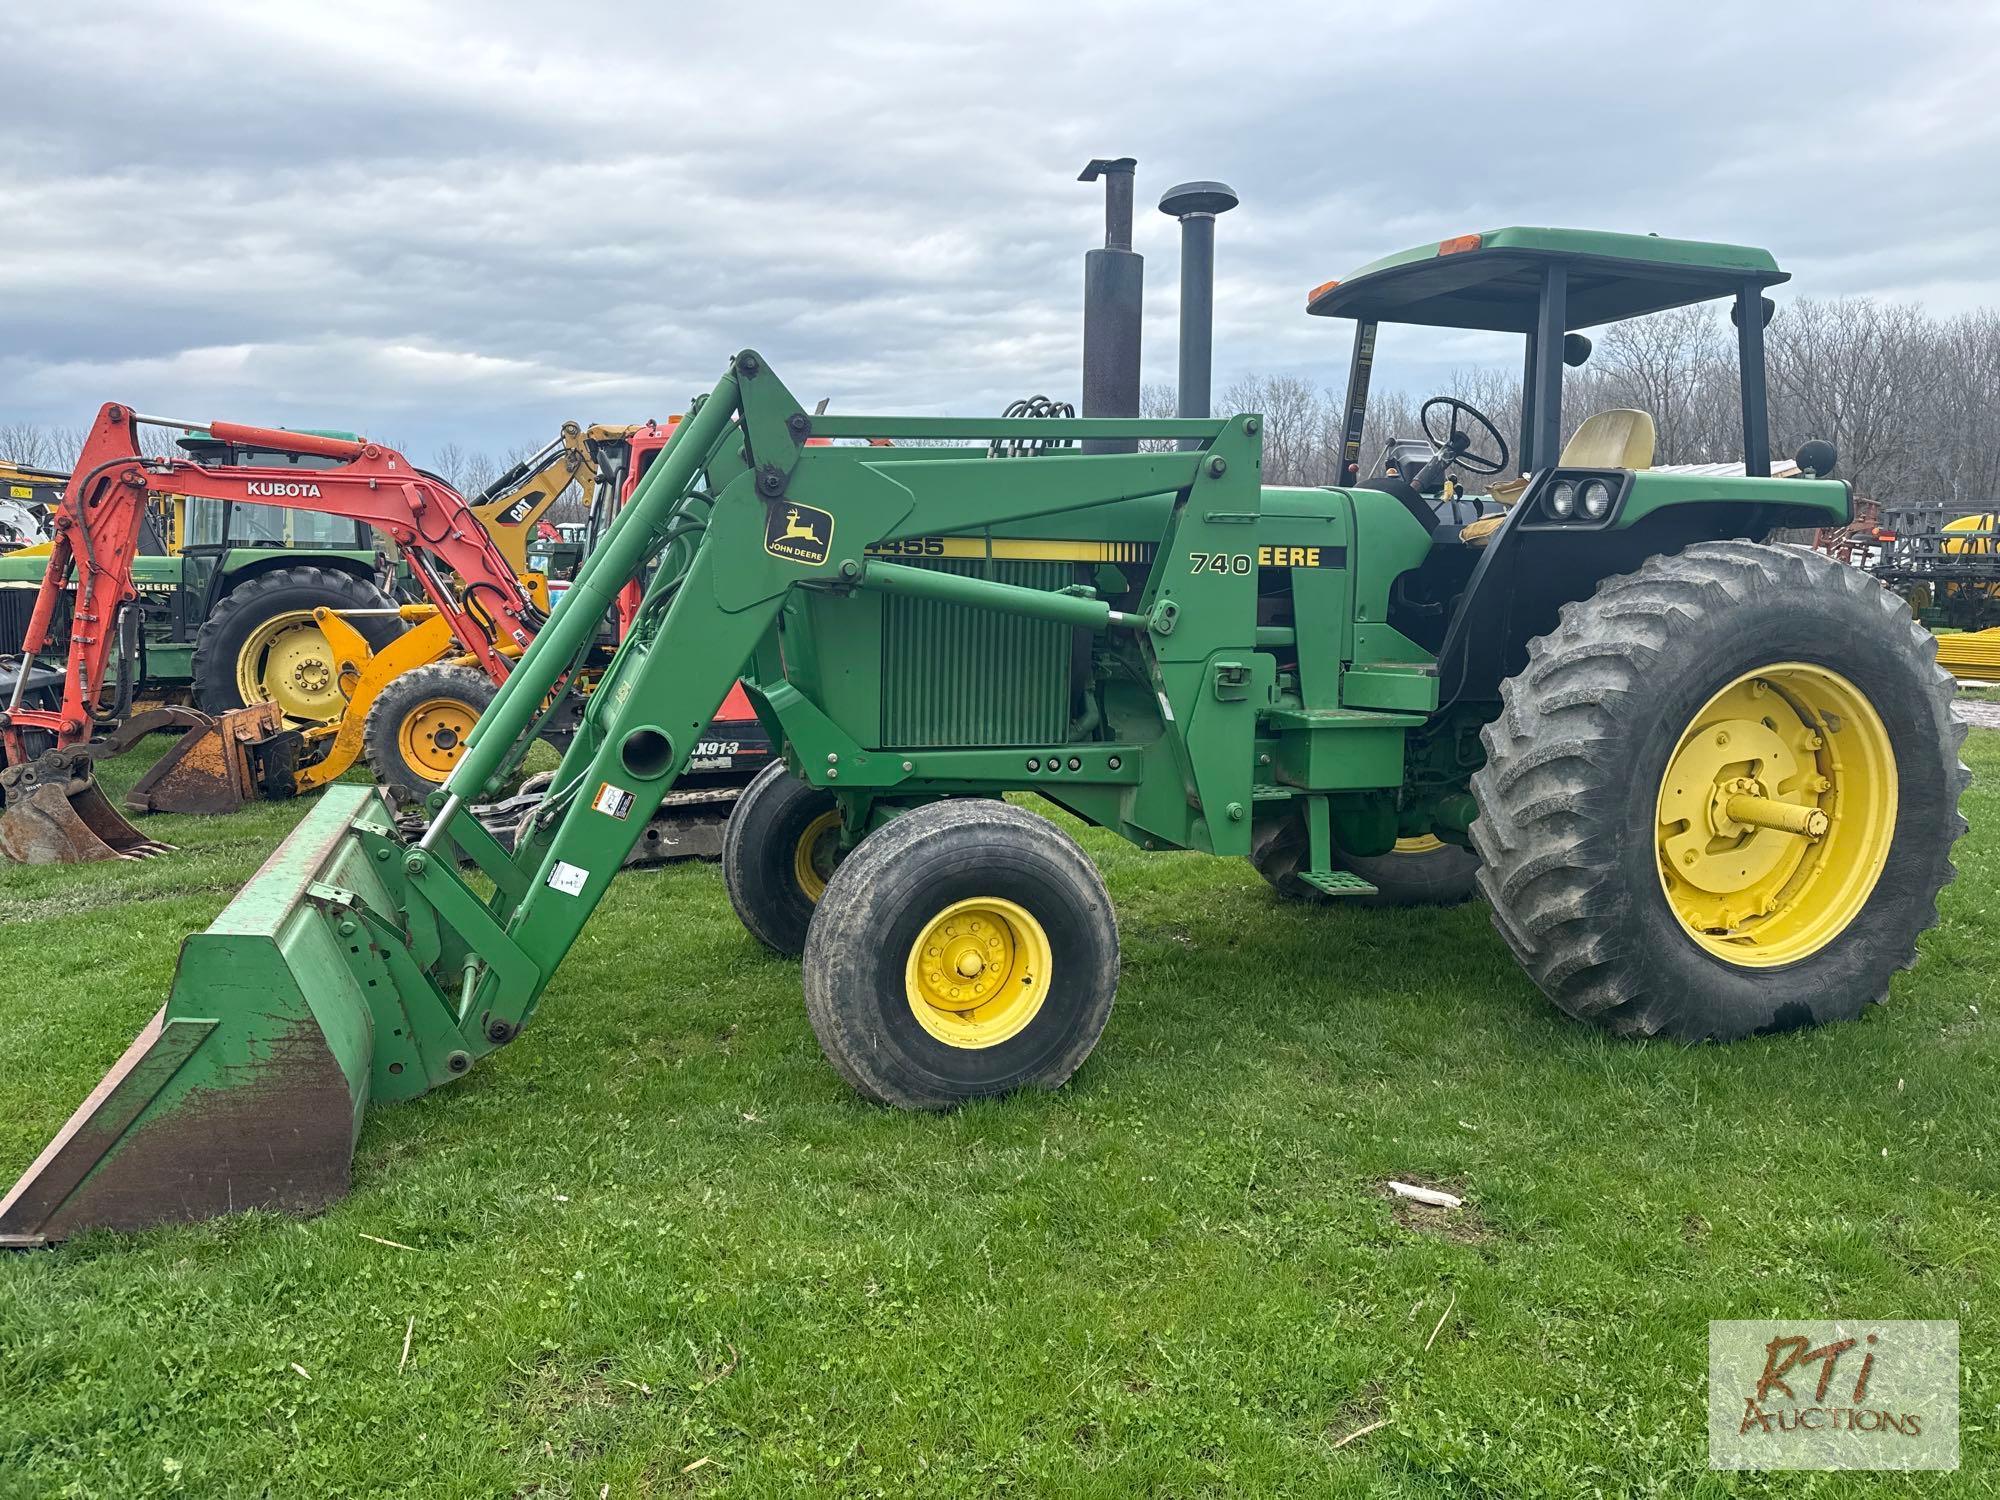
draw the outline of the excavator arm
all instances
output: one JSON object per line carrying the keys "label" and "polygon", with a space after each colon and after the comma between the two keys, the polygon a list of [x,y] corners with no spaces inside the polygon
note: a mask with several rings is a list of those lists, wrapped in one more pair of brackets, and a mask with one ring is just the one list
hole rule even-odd
{"label": "excavator arm", "polygon": [[565,421],[554,441],[532,456],[511,467],[467,503],[517,574],[526,571],[527,546],[539,522],[573,484],[589,494],[599,481],[598,444],[628,439],[637,427],[595,425],[587,429],[572,421]]}
{"label": "excavator arm", "polygon": [[[464,499],[442,481],[422,473],[400,453],[373,443],[222,422],[202,423],[146,417],[116,403],[103,406],[85,440],[74,476],[56,513],[51,553],[23,641],[24,663],[53,646],[57,604],[66,592],[74,597],[61,703],[53,709],[25,705],[25,671],[0,717],[0,747],[9,766],[29,759],[31,736],[65,748],[88,740],[116,635],[118,613],[136,597],[131,573],[148,504],[165,497],[208,497],[337,515],[365,522],[393,539],[402,548],[427,599],[449,623],[453,635],[497,682],[530,642],[543,617],[523,591],[504,553]],[[145,457],[136,432],[146,424],[209,433],[221,442],[335,458],[342,462],[323,469],[243,467],[210,468],[189,460]]]}

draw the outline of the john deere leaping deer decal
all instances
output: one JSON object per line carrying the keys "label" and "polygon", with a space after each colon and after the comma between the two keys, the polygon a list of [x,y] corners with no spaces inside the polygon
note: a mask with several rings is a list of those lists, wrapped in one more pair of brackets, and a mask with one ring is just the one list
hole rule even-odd
{"label": "john deere leaping deer decal", "polygon": [[782,506],[774,504],[768,508],[765,549],[771,555],[808,566],[817,566],[827,562],[835,520],[829,512],[787,500]]}

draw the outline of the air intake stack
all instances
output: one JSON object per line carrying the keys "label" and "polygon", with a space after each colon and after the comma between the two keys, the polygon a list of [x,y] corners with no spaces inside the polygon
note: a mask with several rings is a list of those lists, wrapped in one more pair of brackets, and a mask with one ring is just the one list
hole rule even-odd
{"label": "air intake stack", "polygon": [[[1182,417],[1210,417],[1212,365],[1215,217],[1238,205],[1238,196],[1228,185],[1215,181],[1193,181],[1172,187],[1161,197],[1160,211],[1179,219],[1182,229],[1180,276],[1180,319],[1176,413]],[[1199,447],[1199,440],[1181,439],[1179,446],[1185,449]]]}

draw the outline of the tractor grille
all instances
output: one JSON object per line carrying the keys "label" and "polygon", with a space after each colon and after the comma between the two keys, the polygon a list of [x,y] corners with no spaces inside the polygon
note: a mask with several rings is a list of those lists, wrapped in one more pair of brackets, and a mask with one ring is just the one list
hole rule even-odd
{"label": "tractor grille", "polygon": [[[891,595],[883,602],[882,746],[895,748],[1044,746],[1065,741],[1069,724],[1071,627],[954,604]],[[1074,580],[1074,566],[1063,562],[955,560],[935,560],[922,565],[953,573],[1046,590],[1063,588]]]}

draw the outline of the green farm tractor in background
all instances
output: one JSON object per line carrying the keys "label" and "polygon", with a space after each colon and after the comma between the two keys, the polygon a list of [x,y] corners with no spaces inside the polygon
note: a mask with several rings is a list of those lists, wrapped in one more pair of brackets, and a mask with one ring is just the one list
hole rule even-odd
{"label": "green farm tractor in background", "polygon": [[[1145,848],[1253,859],[1280,890],[1325,899],[1434,899],[1471,871],[1509,948],[1557,1007],[1617,1033],[1725,1040],[1859,1015],[1911,961],[1947,880],[1966,770],[1932,640],[1867,575],[1763,538],[1776,528],[1840,524],[1851,506],[1824,444],[1807,445],[1804,479],[1769,479],[1762,362],[1766,288],[1786,278],[1763,251],[1647,236],[1508,229],[1421,247],[1315,291],[1309,311],[1357,323],[1348,430],[1356,456],[1378,328],[1391,322],[1521,334],[1527,407],[1517,446],[1461,401],[1427,405],[1428,458],[1415,471],[1315,489],[1264,485],[1257,413],[1165,419],[817,417],[749,350],[696,405],[478,724],[419,832],[404,832],[372,789],[333,786],[215,925],[187,941],[170,1001],[0,1208],[0,1238],[18,1245],[258,1206],[310,1212],[343,1194],[363,1110],[447,1083],[517,1036],[738,674],[782,759],[744,795],[724,852],[729,896],[752,934],[803,961],[805,1011],[832,1066],[868,1099],[919,1109],[1066,1081],[1094,1048],[1118,989],[1119,932],[1102,878],[1074,840],[1008,796],[1029,793]],[[1562,370],[1582,355],[1576,329],[1715,298],[1733,303],[1741,347],[1746,478],[1652,473],[1645,415],[1605,412],[1562,443]],[[471,808],[508,778],[622,587],[639,578],[646,597],[539,807],[509,850],[484,833]]]}

